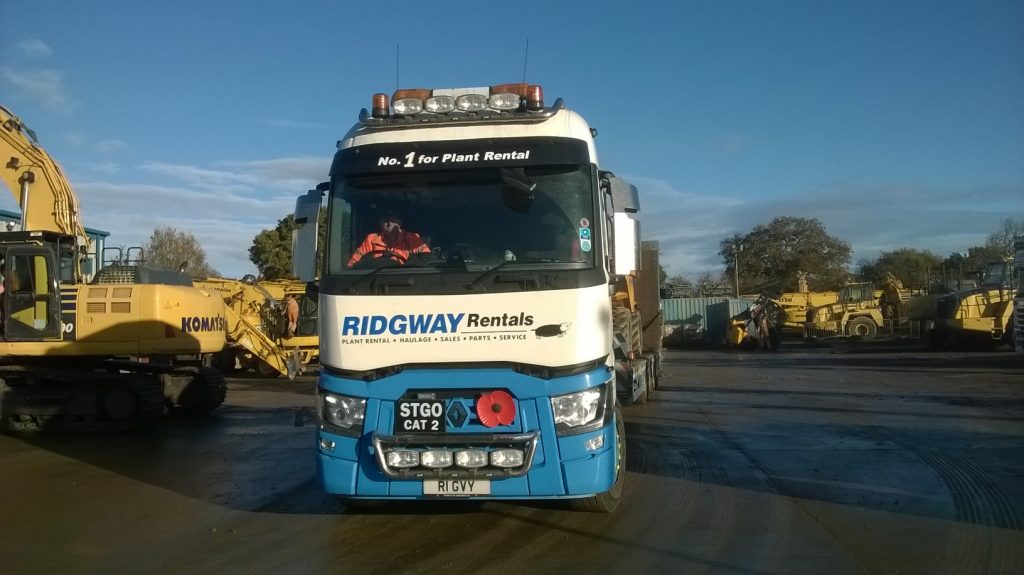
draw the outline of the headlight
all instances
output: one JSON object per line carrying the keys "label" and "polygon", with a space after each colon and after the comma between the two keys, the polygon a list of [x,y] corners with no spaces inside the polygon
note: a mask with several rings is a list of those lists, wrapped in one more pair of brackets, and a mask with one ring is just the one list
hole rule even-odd
{"label": "headlight", "polygon": [[322,389],[318,389],[318,413],[322,422],[332,427],[333,431],[352,436],[358,435],[362,432],[365,415],[366,400],[328,392]]}
{"label": "headlight", "polygon": [[608,384],[604,384],[599,386],[579,392],[553,397],[551,401],[557,430],[560,435],[575,434],[603,427],[606,409]]}

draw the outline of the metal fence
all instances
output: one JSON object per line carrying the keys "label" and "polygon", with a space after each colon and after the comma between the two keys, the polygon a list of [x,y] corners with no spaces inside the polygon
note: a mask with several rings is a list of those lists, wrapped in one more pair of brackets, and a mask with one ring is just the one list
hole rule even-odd
{"label": "metal fence", "polygon": [[873,338],[857,336],[851,336],[836,329],[814,328],[805,328],[804,334],[806,338],[817,339],[833,339],[857,337],[859,339],[883,339],[887,340],[904,339],[920,339],[922,335],[922,321],[902,321],[886,319],[881,326],[877,326],[876,334]]}
{"label": "metal fence", "polygon": [[747,309],[753,302],[748,298],[702,297],[700,298],[674,298],[661,300],[666,335],[665,344],[669,346],[701,345],[708,344],[717,345],[724,342],[729,323],[731,317]]}

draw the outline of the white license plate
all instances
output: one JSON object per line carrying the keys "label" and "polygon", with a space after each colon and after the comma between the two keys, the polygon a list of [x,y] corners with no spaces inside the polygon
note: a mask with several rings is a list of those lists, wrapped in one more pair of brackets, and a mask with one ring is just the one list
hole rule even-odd
{"label": "white license plate", "polygon": [[453,479],[449,480],[424,480],[423,485],[423,491],[424,495],[446,496],[460,496],[489,495],[491,492],[491,484],[490,480],[484,480],[474,479],[466,480]]}

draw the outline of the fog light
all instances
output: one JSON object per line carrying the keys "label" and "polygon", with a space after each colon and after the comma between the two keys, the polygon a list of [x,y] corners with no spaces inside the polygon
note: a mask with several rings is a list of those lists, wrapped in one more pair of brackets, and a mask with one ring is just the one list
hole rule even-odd
{"label": "fog light", "polygon": [[520,97],[518,94],[508,93],[502,93],[498,94],[494,94],[489,97],[489,106],[494,109],[501,110],[513,110],[518,108],[520,104]]}
{"label": "fog light", "polygon": [[482,94],[465,94],[456,98],[456,106],[459,110],[467,112],[485,110],[488,105],[488,97]]}
{"label": "fog light", "polygon": [[480,450],[464,450],[456,453],[455,458],[455,462],[459,467],[472,469],[485,466],[488,462],[488,455],[486,451]]}
{"label": "fog light", "polygon": [[418,452],[409,450],[393,450],[388,452],[387,457],[387,462],[390,467],[401,468],[409,468],[417,466],[420,462],[420,457]]}
{"label": "fog light", "polygon": [[524,461],[524,455],[522,450],[514,449],[500,449],[490,452],[490,458],[491,464],[496,467],[509,468],[522,466]]}
{"label": "fog light", "polygon": [[319,439],[319,446],[321,450],[334,452],[335,447],[335,442],[330,440],[324,439]]}
{"label": "fog light", "polygon": [[429,112],[436,113],[446,113],[455,109],[455,100],[452,96],[444,95],[439,95],[427,99],[424,104],[424,109]]}
{"label": "fog light", "polygon": [[589,450],[593,451],[602,448],[604,445],[604,434],[596,436],[590,439],[585,442],[585,447]]}
{"label": "fog light", "polygon": [[420,464],[425,467],[432,468],[443,468],[451,466],[453,461],[453,455],[451,451],[443,450],[430,450],[420,453]]}

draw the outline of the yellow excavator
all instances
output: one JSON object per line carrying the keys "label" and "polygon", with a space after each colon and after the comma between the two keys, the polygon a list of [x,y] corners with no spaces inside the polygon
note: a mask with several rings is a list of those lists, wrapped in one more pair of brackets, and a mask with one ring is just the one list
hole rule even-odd
{"label": "yellow excavator", "polygon": [[80,217],[79,201],[60,167],[39,144],[35,134],[6,108],[0,105],[0,173],[21,207],[21,222],[0,233],[0,384],[0,430],[13,431],[56,429],[103,431],[129,429],[170,410],[204,415],[222,404],[227,390],[223,376],[208,365],[225,344],[225,306],[220,296],[193,287],[190,279],[174,271],[119,264],[101,269],[90,283],[84,283],[83,263],[87,254],[87,239]]}
{"label": "yellow excavator", "polygon": [[[228,340],[228,345],[220,356],[220,366],[227,371],[240,368],[253,370],[264,377],[287,376],[290,380],[302,373],[304,369],[318,358],[319,343],[316,302],[305,296],[306,286],[304,282],[285,280],[256,280],[255,276],[247,275],[241,279],[209,278],[193,281],[196,287],[221,294],[225,302]],[[299,307],[299,317],[294,333],[288,333],[284,312],[286,298],[294,297]]]}

